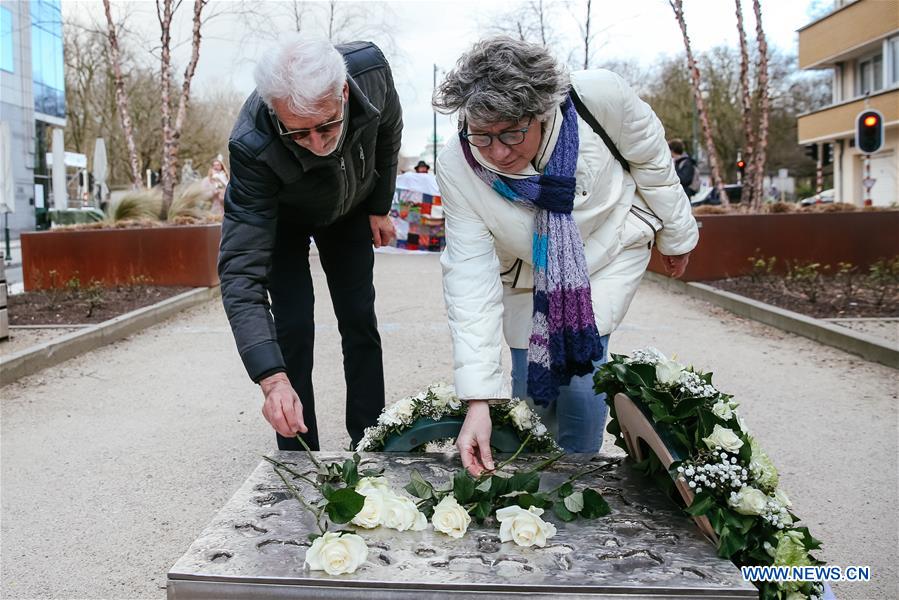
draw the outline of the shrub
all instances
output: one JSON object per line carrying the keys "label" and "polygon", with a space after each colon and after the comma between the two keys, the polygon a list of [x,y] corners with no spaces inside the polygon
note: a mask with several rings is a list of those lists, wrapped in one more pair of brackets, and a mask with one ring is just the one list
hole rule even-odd
{"label": "shrub", "polygon": [[176,195],[169,209],[167,217],[168,222],[183,223],[185,218],[196,220],[204,219],[209,213],[215,193],[215,191],[201,181],[198,181],[185,186],[180,186],[176,191]]}
{"label": "shrub", "polygon": [[109,220],[117,224],[123,221],[146,220],[153,220],[158,221],[162,207],[162,195],[160,187],[147,190],[139,190],[128,193],[110,208],[108,216]]}

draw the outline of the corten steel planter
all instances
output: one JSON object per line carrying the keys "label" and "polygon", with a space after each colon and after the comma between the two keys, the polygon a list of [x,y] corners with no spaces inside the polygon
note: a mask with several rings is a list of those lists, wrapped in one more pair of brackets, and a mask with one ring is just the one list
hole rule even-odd
{"label": "corten steel planter", "polygon": [[[880,211],[876,212],[800,213],[749,215],[704,215],[695,217],[700,224],[698,247],[691,253],[688,267],[682,281],[716,280],[750,274],[752,268],[749,258],[755,256],[776,257],[775,272],[784,273],[788,262],[814,262],[835,267],[840,262],[847,262],[864,269],[881,259],[899,256],[899,211]],[[654,252],[648,270],[666,275],[659,252]]]}
{"label": "corten steel planter", "polygon": [[218,285],[217,260],[221,230],[221,224],[137,228],[70,230],[22,233],[21,241],[24,286],[26,290],[44,289],[61,285],[76,277],[83,286],[94,280],[105,286],[140,283],[151,285],[205,287]]}

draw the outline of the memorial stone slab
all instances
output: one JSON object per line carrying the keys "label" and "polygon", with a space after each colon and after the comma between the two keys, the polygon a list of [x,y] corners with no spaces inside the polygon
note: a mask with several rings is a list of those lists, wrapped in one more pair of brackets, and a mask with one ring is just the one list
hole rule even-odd
{"label": "memorial stone slab", "polygon": [[[369,548],[368,561],[352,574],[333,576],[303,567],[309,533],[316,531],[313,518],[289,493],[268,462],[263,461],[169,572],[167,589],[169,600],[329,598],[544,598],[757,598],[757,591],[730,561],[721,559],[685,514],[620,457],[569,454],[542,474],[542,487],[550,489],[585,467],[601,467],[577,483],[600,489],[613,511],[600,519],[562,522],[548,514],[559,530],[543,549],[500,542],[498,527],[473,523],[462,540],[451,538],[432,530],[399,532],[387,529],[359,530]],[[446,482],[460,465],[456,455],[388,453],[363,454],[363,468],[385,468],[384,475],[397,490],[407,483],[413,468],[437,486]],[[314,475],[315,469],[302,452],[277,452],[271,455],[302,474]],[[346,460],[352,454],[321,452],[316,457],[326,462]],[[542,455],[527,455],[514,462],[517,468],[546,458]],[[310,485],[296,479],[295,484],[302,493],[319,498]]]}

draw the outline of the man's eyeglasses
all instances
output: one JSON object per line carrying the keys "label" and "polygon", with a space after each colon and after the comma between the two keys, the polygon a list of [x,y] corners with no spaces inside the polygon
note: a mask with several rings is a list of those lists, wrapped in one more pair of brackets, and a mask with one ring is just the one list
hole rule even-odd
{"label": "man's eyeglasses", "polygon": [[462,137],[471,145],[477,147],[486,147],[490,146],[494,138],[505,145],[512,146],[523,143],[533,118],[532,115],[524,128],[504,131],[498,134],[494,134],[478,133],[474,134],[467,132],[467,120],[463,125]]}
{"label": "man's eyeglasses", "polygon": [[332,132],[342,124],[345,118],[346,103],[344,100],[341,117],[335,120],[324,123],[312,128],[288,130],[280,120],[275,116],[280,136],[289,138],[294,141],[304,140],[313,132],[320,134],[327,134]]}

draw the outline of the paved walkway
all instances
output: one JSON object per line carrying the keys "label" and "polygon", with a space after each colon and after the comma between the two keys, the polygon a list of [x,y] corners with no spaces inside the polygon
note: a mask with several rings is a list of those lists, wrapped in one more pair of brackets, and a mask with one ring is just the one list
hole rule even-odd
{"label": "paved walkway", "polygon": [[[165,598],[165,573],[275,442],[260,414],[261,396],[244,374],[221,307],[213,301],[141,334],[0,389],[2,400],[2,583],[2,598]],[[625,323],[612,340],[612,352],[625,352],[648,344],[714,371],[716,384],[743,402],[742,414],[781,469],[783,485],[814,534],[827,543],[821,557],[836,565],[871,565],[873,583],[835,585],[839,598],[885,598],[897,595],[897,373],[814,342],[734,317],[724,311],[647,283],[642,286]],[[391,400],[413,392],[434,380],[451,376],[451,357],[436,255],[377,255],[378,312],[384,345],[387,387]],[[346,446],[339,339],[320,269],[315,270],[318,298],[315,378],[323,447],[336,450]]]}

